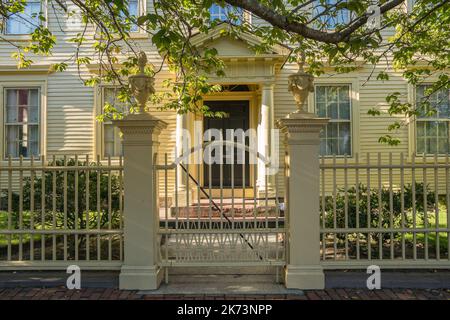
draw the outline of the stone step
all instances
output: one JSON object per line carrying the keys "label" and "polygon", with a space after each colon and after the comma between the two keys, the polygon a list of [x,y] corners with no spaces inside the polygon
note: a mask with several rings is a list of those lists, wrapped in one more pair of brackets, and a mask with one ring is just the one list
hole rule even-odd
{"label": "stone step", "polygon": [[[178,217],[203,218],[219,218],[224,215],[228,217],[254,217],[258,217],[263,218],[267,216],[272,218],[277,216],[277,215],[281,216],[285,215],[283,211],[277,212],[276,206],[260,206],[246,205],[245,207],[241,206],[237,206],[233,207],[228,205],[220,207],[218,204],[219,210],[211,204],[211,208],[209,205],[200,204],[202,205],[194,205],[187,207],[170,207],[170,213],[171,217],[176,217],[178,212]],[[221,215],[220,208],[223,210]]]}

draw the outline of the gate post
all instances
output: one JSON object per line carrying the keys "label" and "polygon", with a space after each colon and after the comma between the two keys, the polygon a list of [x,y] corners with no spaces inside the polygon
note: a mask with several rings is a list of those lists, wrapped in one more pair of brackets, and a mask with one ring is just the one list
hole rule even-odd
{"label": "gate post", "polygon": [[285,134],[285,145],[287,153],[286,162],[286,196],[288,227],[288,250],[287,265],[285,275],[286,288],[307,289],[323,289],[325,285],[325,279],[320,260],[320,217],[319,213],[320,177],[319,156],[320,132],[328,122],[328,118],[317,118],[315,114],[309,112],[307,103],[309,93],[314,91],[314,76],[304,71],[305,55],[304,51],[299,51],[297,62],[299,66],[298,72],[288,77],[288,89],[293,95],[298,109],[286,117],[278,121],[278,125]]}
{"label": "gate post", "polygon": [[285,134],[285,145],[287,153],[286,162],[286,197],[288,224],[288,254],[287,267],[285,273],[285,283],[287,288],[306,289],[323,289],[325,283],[323,269],[320,263],[320,210],[319,205],[320,179],[319,156],[320,132],[329,120],[321,118],[307,117],[298,113],[293,113],[278,121],[279,126]]}
{"label": "gate post", "polygon": [[120,120],[113,121],[120,129],[123,135],[124,169],[124,259],[119,278],[119,289],[134,290],[150,290],[157,289],[162,279],[162,272],[158,269],[157,262],[158,250],[157,231],[159,227],[158,206],[157,208],[158,188],[154,159],[158,146],[158,137],[161,130],[166,127],[166,123],[146,113],[131,114]]}

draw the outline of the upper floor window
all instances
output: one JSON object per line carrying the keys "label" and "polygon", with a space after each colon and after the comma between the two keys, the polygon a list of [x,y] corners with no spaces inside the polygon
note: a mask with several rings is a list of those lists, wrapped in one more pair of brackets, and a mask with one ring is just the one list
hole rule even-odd
{"label": "upper floor window", "polygon": [[25,157],[38,156],[40,152],[39,147],[40,125],[40,92],[39,88],[7,88],[5,91],[6,102],[4,111],[5,117],[5,157],[10,156],[14,158],[21,156]]}
{"label": "upper floor window", "polygon": [[40,24],[39,14],[41,10],[41,0],[27,0],[25,6],[24,11],[16,13],[11,15],[6,19],[5,28],[4,30],[5,34],[17,35],[24,34],[31,34]]}
{"label": "upper floor window", "polygon": [[[106,157],[111,156],[116,157],[123,155],[120,135],[120,131],[117,127],[113,125],[111,121],[105,120],[103,123],[103,156]],[[119,89],[115,87],[104,87],[103,90],[103,104],[108,103],[116,109],[120,111],[126,111],[126,104],[119,100],[118,97]]]}
{"label": "upper floor window", "polygon": [[[128,3],[128,12],[130,20],[135,21],[136,21],[140,13],[139,6],[139,0],[129,0]],[[130,25],[130,31],[133,32],[138,32],[139,29],[137,24],[132,22]],[[122,18],[127,18],[123,13],[122,14]]]}
{"label": "upper floor window", "polygon": [[337,25],[342,25],[350,23],[350,13],[348,9],[336,7],[341,3],[346,0],[318,0],[314,2],[313,13],[313,18],[315,23],[321,28],[325,28],[331,30],[335,29]]}
{"label": "upper floor window", "polygon": [[242,9],[240,8],[234,7],[228,4],[224,6],[218,5],[219,4],[214,4],[209,8],[211,19],[212,21],[216,20],[223,21],[228,21],[237,24],[241,24],[244,18],[244,13]]}
{"label": "upper floor window", "polygon": [[325,156],[332,155],[351,155],[351,110],[350,85],[317,85],[315,89],[315,104],[316,112],[319,117],[326,117],[331,119],[322,132],[320,138],[320,154]]}
{"label": "upper floor window", "polygon": [[[416,87],[416,94],[417,108],[421,110],[420,114],[417,118],[416,124],[417,128],[416,132],[417,146],[417,153],[422,154],[448,154],[450,150],[449,136],[450,134],[449,128],[450,124],[450,89],[442,89],[435,92],[430,95],[426,92],[429,87],[430,89],[430,85],[421,85]],[[422,104],[425,100],[425,105]],[[432,110],[425,110],[429,108]]]}

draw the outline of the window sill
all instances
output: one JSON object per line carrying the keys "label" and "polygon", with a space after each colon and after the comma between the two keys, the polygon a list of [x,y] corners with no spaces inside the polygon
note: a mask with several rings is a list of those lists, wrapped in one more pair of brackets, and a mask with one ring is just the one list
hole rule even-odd
{"label": "window sill", "polygon": [[28,42],[32,40],[32,38],[31,34],[9,34],[5,35],[1,35],[0,41],[7,42]]}

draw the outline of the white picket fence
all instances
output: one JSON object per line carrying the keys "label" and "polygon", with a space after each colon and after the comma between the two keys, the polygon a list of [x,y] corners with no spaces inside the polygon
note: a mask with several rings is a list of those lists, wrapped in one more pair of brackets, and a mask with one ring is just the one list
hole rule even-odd
{"label": "white picket fence", "polygon": [[407,155],[403,154],[377,154],[355,155],[355,159],[341,158],[321,158],[321,193],[320,198],[321,214],[321,258],[324,267],[329,269],[344,268],[360,268],[373,264],[385,267],[400,268],[450,268],[450,192],[449,157]]}
{"label": "white picket fence", "polygon": [[93,161],[88,156],[78,157],[53,157],[49,160],[42,156],[40,159],[8,159],[6,163],[0,166],[0,269],[54,269],[65,268],[72,263],[87,269],[117,269],[121,267],[123,256],[122,222],[123,200],[123,171],[122,158],[113,162],[110,157],[102,162],[99,157]]}
{"label": "white picket fence", "polygon": [[[406,154],[357,154],[352,158],[321,158],[320,163],[320,177],[321,257],[323,266],[327,269],[363,268],[371,264],[396,268],[450,268],[450,157],[404,155]],[[0,166],[0,269],[6,270],[66,268],[70,264],[76,264],[86,269],[120,269],[123,258],[123,162],[121,158],[116,160],[73,156],[47,158],[9,159]],[[184,214],[177,203],[168,203],[168,174],[172,171],[176,177],[179,167],[168,164],[166,159],[157,169],[160,173],[160,182],[165,190],[160,207],[161,266],[224,265],[226,254],[236,259],[227,261],[229,265],[266,265],[281,266],[285,263],[286,229],[283,213],[281,209],[276,178],[272,198],[257,199],[255,189],[251,197],[245,195],[246,187],[234,186],[228,192],[239,194],[227,203],[224,197],[214,198],[204,197],[199,185],[195,184],[186,171],[182,173],[195,194],[187,197],[193,202],[183,205],[191,214]],[[240,248],[244,256],[238,257],[225,250],[224,243],[233,243],[236,250]],[[246,207],[251,208],[247,216],[237,212],[244,212]],[[196,180],[200,180],[200,169],[197,168]],[[210,256],[205,256],[205,248],[212,252]],[[225,255],[213,256],[216,251]],[[179,200],[176,195],[172,202]]]}

